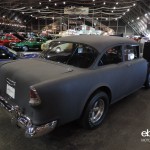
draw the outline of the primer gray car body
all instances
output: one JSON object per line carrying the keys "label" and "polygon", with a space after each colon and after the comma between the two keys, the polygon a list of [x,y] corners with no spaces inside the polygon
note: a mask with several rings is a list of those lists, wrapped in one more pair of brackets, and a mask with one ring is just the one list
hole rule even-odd
{"label": "primer gray car body", "polygon": [[[143,86],[146,80],[147,74],[147,61],[139,56],[139,51],[136,52],[137,58],[126,62],[124,57],[121,57],[121,62],[106,65],[100,64],[102,58],[108,49],[112,47],[121,46],[122,55],[124,55],[124,47],[127,45],[132,45],[138,47],[138,43],[129,39],[117,37],[103,37],[90,35],[90,36],[85,35],[81,36],[75,36],[56,39],[54,42],[68,42],[79,43],[91,47],[96,53],[95,61],[87,68],[81,68],[64,63],[44,59],[20,60],[0,64],[0,93],[1,105],[12,113],[16,115],[15,121],[26,130],[26,135],[29,137],[39,136],[51,131],[49,128],[53,129],[56,125],[59,126],[77,119],[81,117],[88,102],[92,94],[99,90],[103,91],[108,94],[110,104],[115,102],[135,91]],[[40,100],[39,104],[33,106],[29,104],[30,98],[30,91],[31,87],[35,89],[38,94]],[[35,132],[40,129],[40,134]],[[42,129],[46,129],[43,132]]]}

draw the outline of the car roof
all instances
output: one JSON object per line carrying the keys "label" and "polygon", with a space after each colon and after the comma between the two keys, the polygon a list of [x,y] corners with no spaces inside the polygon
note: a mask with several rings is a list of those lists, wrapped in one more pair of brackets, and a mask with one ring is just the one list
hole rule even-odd
{"label": "car roof", "polygon": [[110,47],[114,45],[121,44],[138,44],[137,42],[131,39],[126,38],[122,37],[107,36],[91,35],[81,35],[77,36],[70,36],[59,38],[52,41],[58,41],[71,42],[75,42],[89,45],[93,47],[99,51],[100,52],[101,52],[106,48]]}

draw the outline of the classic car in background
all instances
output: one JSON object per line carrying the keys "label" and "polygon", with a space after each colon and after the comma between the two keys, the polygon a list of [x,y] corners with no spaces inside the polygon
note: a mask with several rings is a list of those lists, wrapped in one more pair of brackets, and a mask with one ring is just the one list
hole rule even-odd
{"label": "classic car in background", "polygon": [[61,38],[54,40],[50,43],[50,50],[42,52],[41,59],[21,60],[14,61],[10,63],[0,63],[0,103],[3,108],[12,114],[12,122],[25,129],[25,135],[28,137],[36,137],[48,133],[59,126],[74,120],[79,120],[82,126],[88,129],[93,129],[99,126],[103,121],[107,114],[110,104],[111,104],[119,100],[145,85],[149,88],[149,78],[148,63],[145,59],[140,57],[139,52],[139,44],[132,40],[120,37],[107,37],[92,35],[83,35],[78,37],[74,36]]}
{"label": "classic car in background", "polygon": [[41,50],[45,51],[49,49],[49,45],[52,40],[49,40],[47,41],[41,45]]}
{"label": "classic car in background", "polygon": [[11,47],[10,43],[16,43],[20,42],[24,40],[24,38],[20,36],[16,33],[12,34],[5,34],[5,35],[1,37],[0,41],[0,45],[5,45],[3,46]]}
{"label": "classic car in background", "polygon": [[27,52],[25,53],[21,52],[23,53],[18,53],[11,49],[4,46],[0,46],[0,61],[6,61],[19,59],[30,58],[35,58],[39,57],[40,53],[38,52]]}
{"label": "classic car in background", "polygon": [[49,45],[52,40],[59,38],[60,38],[62,37],[58,34],[54,34],[56,35],[50,35],[51,37],[52,38],[41,45],[41,50],[45,51],[49,49]]}
{"label": "classic car in background", "polygon": [[13,48],[16,44],[17,43],[26,41],[27,39],[24,35],[16,33],[14,33],[12,34],[20,40],[21,41],[12,41],[10,42],[8,47],[12,49],[13,49]]}
{"label": "classic car in background", "polygon": [[26,51],[24,52],[29,51],[37,51],[41,50],[41,44],[42,44],[48,40],[45,38],[38,37],[34,37],[32,38],[31,38],[27,41],[18,43],[15,45],[14,45],[13,49],[17,51]]}
{"label": "classic car in background", "polygon": [[14,51],[13,51],[10,49],[4,46],[0,46],[0,61],[13,60],[15,60],[17,55],[18,54]]}

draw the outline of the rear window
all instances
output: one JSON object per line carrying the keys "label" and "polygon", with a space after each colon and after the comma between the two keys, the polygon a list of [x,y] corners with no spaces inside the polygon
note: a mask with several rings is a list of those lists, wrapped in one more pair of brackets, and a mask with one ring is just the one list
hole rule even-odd
{"label": "rear window", "polygon": [[93,48],[87,45],[79,43],[65,42],[51,42],[49,46],[49,50],[44,52],[43,51],[42,57],[44,57],[46,59],[62,63],[74,66],[81,68],[87,68],[91,66],[96,58],[98,54],[98,52]]}

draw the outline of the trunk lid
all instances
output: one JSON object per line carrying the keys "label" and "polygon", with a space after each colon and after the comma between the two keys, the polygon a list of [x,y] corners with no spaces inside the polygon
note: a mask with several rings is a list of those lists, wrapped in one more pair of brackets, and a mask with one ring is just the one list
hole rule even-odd
{"label": "trunk lid", "polygon": [[72,68],[70,71],[69,66],[68,66],[54,62],[50,61],[47,61],[39,59],[30,59],[26,60],[20,60],[12,62],[7,63],[0,68],[0,73],[0,78],[4,78],[1,76],[2,75],[15,81],[19,80],[20,83],[21,81],[21,80],[37,82],[39,82],[51,79],[61,75],[62,74],[72,71],[74,70]]}
{"label": "trunk lid", "polygon": [[[68,69],[70,68],[66,65],[61,64],[54,62],[38,59],[29,59],[27,60],[21,60],[5,63],[3,63],[0,67],[0,95],[6,99],[13,105],[19,105],[22,109],[27,110],[26,108],[29,107],[29,100],[30,86],[37,83],[48,80],[56,80],[56,79],[66,75],[68,73],[73,71],[73,69]],[[28,112],[29,117],[32,113],[32,112]],[[30,110],[31,111],[31,107]]]}

